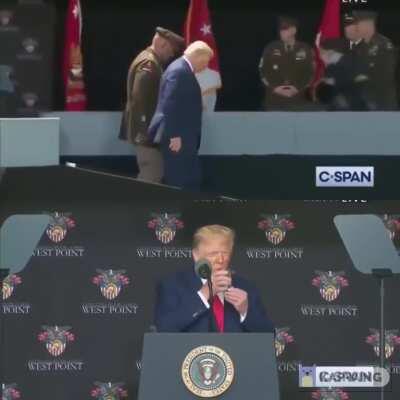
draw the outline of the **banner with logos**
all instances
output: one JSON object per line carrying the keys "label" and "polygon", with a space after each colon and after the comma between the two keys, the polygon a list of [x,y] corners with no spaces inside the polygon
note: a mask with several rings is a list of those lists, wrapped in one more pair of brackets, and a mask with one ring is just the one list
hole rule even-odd
{"label": "banner with logos", "polygon": [[[2,364],[5,372],[2,399],[136,399],[141,366],[141,347],[144,333],[153,331],[153,314],[156,282],[178,270],[192,267],[191,242],[194,231],[204,224],[224,224],[236,229],[237,239],[231,267],[259,287],[269,314],[276,326],[276,351],[283,400],[374,400],[378,392],[367,393],[343,388],[312,390],[299,389],[298,365],[374,365],[379,363],[379,287],[374,279],[355,270],[333,224],[333,216],[344,213],[371,213],[380,216],[396,246],[400,246],[400,202],[326,201],[248,201],[229,202],[218,199],[190,199],[163,188],[147,199],[145,185],[125,180],[81,173],[61,168],[46,168],[45,172],[22,169],[5,176],[1,186],[7,195],[2,205],[0,224],[9,216],[18,213],[48,213],[52,220],[25,270],[5,278],[1,308],[3,328]],[[397,308],[400,278],[388,280],[385,310],[386,331],[385,358],[392,375],[392,391],[386,394],[387,400],[397,400],[400,387],[400,321]],[[52,187],[47,189],[51,177]]]}
{"label": "banner with logos", "polygon": [[41,4],[27,4],[23,5],[0,5],[0,47],[1,51],[0,72],[0,95],[3,99],[1,103],[2,107],[0,111],[2,116],[36,116],[42,111],[51,110],[53,103],[53,78],[54,48],[55,12],[53,6]]}

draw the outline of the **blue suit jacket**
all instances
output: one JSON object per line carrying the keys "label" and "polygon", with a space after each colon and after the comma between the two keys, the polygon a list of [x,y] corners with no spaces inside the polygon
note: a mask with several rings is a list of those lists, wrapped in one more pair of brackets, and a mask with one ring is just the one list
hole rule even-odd
{"label": "blue suit jacket", "polygon": [[161,80],[157,107],[149,127],[149,135],[152,140],[156,142],[161,143],[161,147],[168,146],[171,137],[181,136],[183,144],[182,151],[185,153],[196,153],[200,145],[202,117],[202,99],[200,87],[195,76],[187,62],[181,57],[171,63],[164,73]]}
{"label": "blue suit jacket", "polygon": [[[193,269],[188,270],[182,271],[168,278],[160,283],[157,290],[157,297],[155,315],[155,323],[156,327],[159,332],[209,332],[210,310],[204,304],[197,292],[202,288],[202,281],[195,274]],[[234,274],[232,281],[233,286],[244,290],[248,293],[249,306],[247,315],[243,323],[240,322],[240,315],[229,302],[224,302],[224,332],[273,332],[274,328],[272,323],[268,317],[262,303],[257,289],[244,279]]]}

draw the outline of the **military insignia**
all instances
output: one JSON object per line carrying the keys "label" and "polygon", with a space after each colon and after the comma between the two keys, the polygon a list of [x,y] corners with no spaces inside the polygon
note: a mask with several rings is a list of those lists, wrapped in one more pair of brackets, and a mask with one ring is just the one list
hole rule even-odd
{"label": "military insignia", "polygon": [[345,272],[321,271],[314,271],[318,276],[312,280],[312,285],[318,288],[322,297],[327,301],[331,302],[337,299],[343,287],[348,287],[349,284],[347,279],[344,278]]}
{"label": "military insignia", "polygon": [[40,342],[44,342],[49,353],[55,357],[59,356],[65,351],[67,343],[75,340],[75,336],[70,331],[71,327],[67,326],[53,326],[55,327],[47,326],[42,326],[43,331],[38,335],[38,339]]}
{"label": "military insignia", "polygon": [[199,397],[206,398],[216,397],[226,392],[233,382],[235,371],[233,361],[227,353],[219,347],[211,346],[202,346],[194,349],[187,355],[182,364],[182,378],[186,387],[190,392]]}
{"label": "military insignia", "polygon": [[[385,338],[384,342],[385,350],[385,358],[388,359],[392,356],[396,347],[400,347],[400,342],[399,329],[393,330],[385,330]],[[370,329],[370,334],[366,339],[366,343],[372,346],[377,357],[381,356],[380,355],[380,331],[376,329]]]}
{"label": "military insignia", "polygon": [[5,27],[10,25],[13,17],[13,12],[10,10],[0,10],[0,26]]}
{"label": "military insignia", "polygon": [[155,230],[156,236],[158,240],[165,244],[171,243],[175,237],[177,230],[182,229],[184,226],[183,221],[179,220],[180,214],[167,214],[169,213],[160,214],[152,213],[151,215],[153,219],[148,222],[148,228]]}
{"label": "military insignia", "polygon": [[150,61],[149,61],[145,62],[145,63],[141,65],[140,70],[143,71],[148,72],[152,72],[153,70],[153,63]]}
{"label": "military insignia", "polygon": [[110,300],[114,300],[120,293],[122,288],[130,283],[129,278],[124,274],[127,270],[111,270],[113,269],[105,270],[98,269],[95,271],[99,274],[93,278],[92,281],[95,285],[99,286],[102,294],[106,299]]}
{"label": "military insignia", "polygon": [[58,243],[64,240],[68,231],[76,226],[75,221],[71,217],[71,213],[65,213],[55,212],[52,214],[50,214],[51,220],[46,230],[46,233],[50,240],[54,242],[54,243]]}
{"label": "military insignia", "polygon": [[91,390],[91,397],[100,400],[119,400],[128,397],[128,392],[123,388],[125,384],[123,383],[115,383],[107,382],[109,383],[98,382],[94,382],[95,388]]}
{"label": "military insignia", "polygon": [[2,296],[3,300],[6,300],[11,297],[16,286],[22,283],[22,279],[17,275],[15,274],[11,274],[6,277],[3,281],[2,286]]}
{"label": "military insignia", "polygon": [[282,53],[280,49],[274,49],[272,55],[275,56],[282,56]]}
{"label": "military insignia", "polygon": [[26,107],[31,108],[35,107],[37,104],[39,99],[38,95],[34,93],[29,92],[27,93],[23,93],[22,96],[22,100]]}
{"label": "military insignia", "polygon": [[22,41],[22,45],[27,53],[32,54],[37,50],[39,44],[38,41],[32,38],[27,38]]}
{"label": "military insignia", "polygon": [[369,48],[368,53],[371,56],[377,56],[379,50],[379,46],[378,45],[374,45]]}
{"label": "military insignia", "polygon": [[19,399],[21,398],[21,394],[20,389],[19,391],[16,383],[11,383],[13,384],[3,384],[0,399],[3,400],[14,400]]}
{"label": "military insignia", "polygon": [[348,400],[350,399],[349,394],[340,389],[322,389],[312,393],[312,399],[315,400]]}
{"label": "military insignia", "polygon": [[295,342],[294,341],[294,337],[288,333],[290,329],[291,328],[286,327],[284,328],[277,328],[275,331],[275,345],[276,355],[277,357],[283,354],[287,344]]}
{"label": "military insignia", "polygon": [[394,48],[394,46],[392,42],[390,41],[389,40],[386,44],[387,51],[388,50],[393,50]]}
{"label": "military insignia", "polygon": [[272,214],[274,215],[265,214],[261,214],[262,219],[258,224],[258,228],[264,231],[268,241],[275,245],[279,244],[285,239],[287,231],[294,230],[295,226],[293,221],[289,220],[290,214],[284,215]]}
{"label": "military insignia", "polygon": [[400,215],[393,215],[385,214],[379,217],[381,218],[381,219],[384,224],[386,229],[387,229],[389,236],[391,240],[394,240],[396,236],[400,230]]}
{"label": "military insignia", "polygon": [[296,60],[300,61],[305,60],[307,55],[305,50],[303,49],[301,50],[299,50],[296,54]]}

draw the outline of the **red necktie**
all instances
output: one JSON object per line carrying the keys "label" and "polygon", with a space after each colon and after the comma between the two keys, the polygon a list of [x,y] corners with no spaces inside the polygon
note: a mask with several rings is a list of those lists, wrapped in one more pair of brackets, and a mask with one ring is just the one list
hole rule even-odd
{"label": "red necktie", "polygon": [[215,318],[217,326],[218,331],[220,332],[224,332],[224,306],[221,300],[218,295],[215,295],[213,299],[213,311]]}

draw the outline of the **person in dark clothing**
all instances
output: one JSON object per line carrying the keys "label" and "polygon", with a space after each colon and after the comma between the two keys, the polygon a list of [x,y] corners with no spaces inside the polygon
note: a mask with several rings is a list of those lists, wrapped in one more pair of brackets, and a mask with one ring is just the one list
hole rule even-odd
{"label": "person in dark clothing", "polygon": [[360,59],[354,58],[346,49],[344,41],[340,39],[327,39],[320,45],[320,52],[321,58],[326,66],[325,73],[317,89],[317,96],[319,101],[326,105],[326,108],[331,111],[366,111],[371,109],[366,91],[368,80],[368,66]]}

